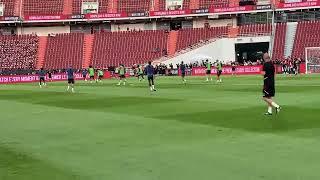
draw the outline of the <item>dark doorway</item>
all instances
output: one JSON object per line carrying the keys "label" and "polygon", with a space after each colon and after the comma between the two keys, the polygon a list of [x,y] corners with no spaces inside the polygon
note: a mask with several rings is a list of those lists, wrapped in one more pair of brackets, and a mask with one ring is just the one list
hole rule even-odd
{"label": "dark doorway", "polygon": [[269,46],[269,42],[263,42],[259,43],[247,43],[237,44],[235,45],[236,57],[236,61],[242,64],[245,62],[251,61],[252,62],[256,62],[257,60],[262,58],[263,53],[264,53],[268,52]]}
{"label": "dark doorway", "polygon": [[173,30],[178,30],[182,28],[182,22],[180,21],[174,21],[170,22],[170,29]]}

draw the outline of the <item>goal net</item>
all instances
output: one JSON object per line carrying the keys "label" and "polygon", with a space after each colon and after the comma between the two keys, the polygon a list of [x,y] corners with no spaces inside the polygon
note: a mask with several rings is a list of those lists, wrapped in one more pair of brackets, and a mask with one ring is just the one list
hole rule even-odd
{"label": "goal net", "polygon": [[306,69],[306,73],[320,73],[320,47],[307,47],[306,49],[305,47],[305,51]]}

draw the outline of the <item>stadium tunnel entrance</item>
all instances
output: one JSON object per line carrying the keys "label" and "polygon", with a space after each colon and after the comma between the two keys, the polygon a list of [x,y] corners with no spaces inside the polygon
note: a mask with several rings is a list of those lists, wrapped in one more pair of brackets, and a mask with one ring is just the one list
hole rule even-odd
{"label": "stadium tunnel entrance", "polygon": [[243,43],[235,44],[236,60],[238,63],[243,64],[248,61],[255,62],[259,59],[262,59],[262,54],[268,52],[269,46],[269,42],[261,42],[259,43]]}

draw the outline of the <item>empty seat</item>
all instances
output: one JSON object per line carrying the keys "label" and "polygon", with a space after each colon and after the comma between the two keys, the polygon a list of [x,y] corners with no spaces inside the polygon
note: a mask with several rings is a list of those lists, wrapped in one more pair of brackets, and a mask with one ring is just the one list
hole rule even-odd
{"label": "empty seat", "polygon": [[167,42],[167,34],[163,31],[144,31],[142,32],[107,32],[103,33],[95,34],[92,60],[92,66],[98,67],[105,68],[109,66],[118,66],[119,64],[123,64],[127,66],[130,66],[134,64],[138,64],[145,63],[151,60],[161,57],[163,54],[163,50],[166,50]]}
{"label": "empty seat", "polygon": [[24,0],[23,2],[23,6],[24,14],[27,15],[59,15],[63,13],[63,8],[64,0]]}
{"label": "empty seat", "polygon": [[4,16],[14,16],[15,0],[0,0],[0,3],[3,3],[5,7],[4,12]]}
{"label": "empty seat", "polygon": [[20,36],[0,36],[0,69],[34,69],[37,59],[38,41],[39,41],[38,37],[29,35],[22,35]]}
{"label": "empty seat", "polygon": [[83,59],[83,50],[84,34],[80,33],[76,33],[72,34],[58,34],[54,37],[48,37],[48,41],[47,46],[45,57],[44,68],[49,69],[65,69],[71,66],[74,68],[79,69],[82,67]]}

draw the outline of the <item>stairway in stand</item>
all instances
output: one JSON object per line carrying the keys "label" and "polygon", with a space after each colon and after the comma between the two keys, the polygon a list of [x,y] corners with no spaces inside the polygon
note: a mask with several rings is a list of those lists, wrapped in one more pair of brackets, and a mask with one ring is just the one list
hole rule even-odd
{"label": "stairway in stand", "polygon": [[43,67],[45,59],[46,50],[47,46],[48,38],[47,36],[40,36],[39,39],[38,56],[37,54],[38,59],[36,65],[36,69],[39,69]]}
{"label": "stairway in stand", "polygon": [[64,0],[63,10],[63,14],[65,15],[69,15],[72,14],[72,8],[73,4],[72,6],[72,0]]}
{"label": "stairway in stand", "polygon": [[118,9],[117,11],[118,4],[118,0],[109,0],[108,3],[108,11],[107,9],[108,13],[117,13]]}
{"label": "stairway in stand", "polygon": [[168,55],[171,56],[175,54],[177,46],[178,37],[179,31],[170,31],[169,35],[168,36],[167,47]]}
{"label": "stairway in stand", "polygon": [[82,68],[88,68],[90,64],[91,66],[92,60],[92,53],[93,47],[94,35],[90,34],[86,34],[84,37],[83,52],[83,57]]}

